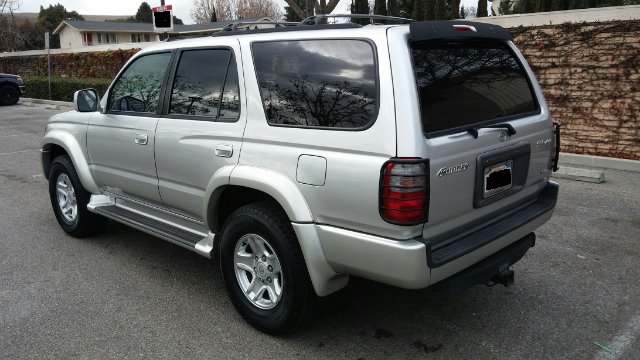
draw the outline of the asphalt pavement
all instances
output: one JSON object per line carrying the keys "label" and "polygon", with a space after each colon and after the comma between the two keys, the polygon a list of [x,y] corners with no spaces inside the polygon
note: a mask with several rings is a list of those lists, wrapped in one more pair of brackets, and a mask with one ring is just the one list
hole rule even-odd
{"label": "asphalt pavement", "polygon": [[606,181],[599,184],[560,179],[560,197],[553,219],[537,231],[537,243],[514,268],[516,281],[513,288],[478,286],[456,296],[442,298],[427,289],[408,291],[353,278],[338,311],[319,311],[311,322],[294,334],[275,338],[254,330],[237,315],[227,297],[216,264],[193,253],[112,221],[103,234],[82,240],[69,237],[59,228],[52,211],[38,150],[47,117],[63,110],[50,110],[41,105],[0,107],[0,359],[299,359],[640,359],[640,173],[606,170]]}

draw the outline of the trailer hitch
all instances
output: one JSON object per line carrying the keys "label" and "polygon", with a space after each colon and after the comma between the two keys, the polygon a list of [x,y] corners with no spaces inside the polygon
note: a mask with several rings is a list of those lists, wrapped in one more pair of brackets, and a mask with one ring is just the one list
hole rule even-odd
{"label": "trailer hitch", "polygon": [[490,287],[500,284],[506,287],[511,287],[514,283],[514,271],[511,269],[509,263],[501,266],[498,270],[498,275],[494,276],[491,280],[484,284]]}

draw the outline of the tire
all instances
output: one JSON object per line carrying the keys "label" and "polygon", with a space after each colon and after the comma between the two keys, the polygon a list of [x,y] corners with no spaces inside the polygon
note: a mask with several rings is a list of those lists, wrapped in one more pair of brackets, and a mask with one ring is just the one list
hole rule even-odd
{"label": "tire", "polygon": [[257,203],[244,206],[233,212],[224,224],[220,246],[220,267],[228,295],[235,308],[246,321],[260,331],[275,335],[291,332],[301,325],[309,315],[316,299],[300,247],[288,219],[282,210],[267,203]]}
{"label": "tire", "polygon": [[17,104],[21,94],[19,89],[13,86],[9,85],[0,86],[0,105],[6,106],[7,105],[13,105]]}
{"label": "tire", "polygon": [[64,231],[70,235],[76,237],[83,237],[99,233],[104,229],[107,219],[99,215],[92,213],[87,210],[87,205],[90,199],[91,194],[85,190],[81,183],[69,155],[57,156],[53,161],[49,174],[49,191],[52,207],[57,220]]}

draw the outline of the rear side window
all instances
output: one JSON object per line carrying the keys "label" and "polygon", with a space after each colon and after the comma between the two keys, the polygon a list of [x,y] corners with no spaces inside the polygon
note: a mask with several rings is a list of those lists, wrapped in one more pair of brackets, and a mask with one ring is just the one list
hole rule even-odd
{"label": "rear side window", "polygon": [[262,101],[266,115],[269,124],[307,127],[353,129],[369,127],[377,118],[378,94],[377,71],[373,46],[365,40],[329,39],[322,40],[277,41],[252,44],[252,49]]}
{"label": "rear side window", "polygon": [[239,99],[238,81],[236,65],[232,51],[227,49],[206,49],[182,51],[172,86],[169,114],[180,115],[202,116],[220,120],[237,120],[240,106]]}
{"label": "rear side window", "polygon": [[419,95],[423,128],[426,133],[433,133],[462,128],[473,124],[486,122],[505,117],[529,114],[537,111],[537,106],[527,76],[521,65],[506,44],[495,42],[473,41],[447,42],[441,41],[414,45],[413,50],[414,68]]}

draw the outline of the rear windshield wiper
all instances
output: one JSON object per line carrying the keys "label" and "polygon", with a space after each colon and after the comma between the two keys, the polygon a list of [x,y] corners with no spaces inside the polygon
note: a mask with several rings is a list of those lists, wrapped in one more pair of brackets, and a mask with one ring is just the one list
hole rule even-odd
{"label": "rear windshield wiper", "polygon": [[511,136],[516,134],[516,130],[515,129],[511,124],[507,123],[499,123],[501,124],[496,124],[480,126],[470,126],[466,131],[473,135],[473,137],[477,139],[479,135],[479,129],[486,128],[503,128],[507,129],[508,134]]}

